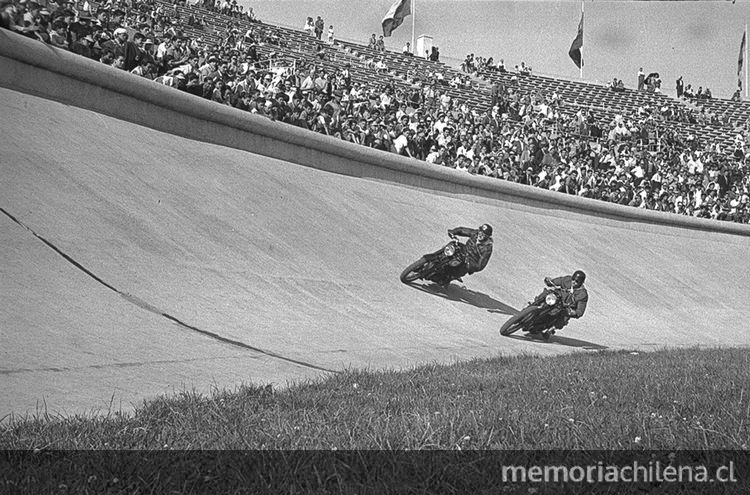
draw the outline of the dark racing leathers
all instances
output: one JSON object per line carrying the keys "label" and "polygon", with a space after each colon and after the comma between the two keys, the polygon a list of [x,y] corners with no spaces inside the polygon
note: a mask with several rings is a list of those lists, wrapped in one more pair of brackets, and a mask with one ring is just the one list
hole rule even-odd
{"label": "dark racing leathers", "polygon": [[466,259],[464,263],[453,268],[452,274],[455,278],[459,278],[466,274],[470,275],[485,268],[492,254],[493,244],[492,238],[486,237],[482,242],[478,241],[479,230],[463,227],[458,227],[447,231],[451,235],[469,238],[465,244]]}
{"label": "dark racing leathers", "polygon": [[[572,276],[563,276],[551,280],[552,284],[563,288],[563,303],[566,308],[569,308],[567,313],[561,313],[558,317],[555,323],[555,327],[559,329],[563,328],[568,323],[570,318],[578,318],[582,317],[586,309],[588,298],[588,294],[585,287],[573,288],[572,281]],[[540,304],[549,292],[546,288],[535,299],[532,304]]]}

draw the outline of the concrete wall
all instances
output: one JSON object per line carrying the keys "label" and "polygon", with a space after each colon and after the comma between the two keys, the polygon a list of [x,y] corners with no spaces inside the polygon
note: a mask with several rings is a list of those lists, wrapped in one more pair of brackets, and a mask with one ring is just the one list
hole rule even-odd
{"label": "concrete wall", "polygon": [[655,226],[668,226],[750,236],[750,226],[654,212],[556,193],[504,181],[476,176],[352,144],[259,117],[169,88],[4,30],[0,30],[0,85],[114,117],[175,135],[243,150],[331,172],[374,179],[437,191],[442,193],[503,203],[509,206],[542,208],[556,214],[567,211],[620,220]]}

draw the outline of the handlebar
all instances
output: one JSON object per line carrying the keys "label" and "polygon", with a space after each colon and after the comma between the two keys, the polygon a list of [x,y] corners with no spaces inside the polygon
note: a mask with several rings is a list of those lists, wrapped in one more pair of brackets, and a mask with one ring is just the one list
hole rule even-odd
{"label": "handlebar", "polygon": [[[556,289],[562,291],[567,290],[560,286],[553,283],[549,285],[548,286],[549,289]],[[567,311],[571,311],[569,310],[573,309],[573,305],[567,304],[561,300],[562,305],[566,310]]]}

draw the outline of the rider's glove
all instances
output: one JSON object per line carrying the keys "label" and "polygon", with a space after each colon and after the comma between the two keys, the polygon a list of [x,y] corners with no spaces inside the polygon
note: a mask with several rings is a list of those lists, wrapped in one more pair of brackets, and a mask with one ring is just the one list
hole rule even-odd
{"label": "rider's glove", "polygon": [[545,277],[544,280],[545,284],[548,286],[552,286],[555,284],[552,281],[549,277]]}
{"label": "rider's glove", "polygon": [[577,315],[576,311],[572,308],[567,308],[567,312],[568,316],[573,317]]}

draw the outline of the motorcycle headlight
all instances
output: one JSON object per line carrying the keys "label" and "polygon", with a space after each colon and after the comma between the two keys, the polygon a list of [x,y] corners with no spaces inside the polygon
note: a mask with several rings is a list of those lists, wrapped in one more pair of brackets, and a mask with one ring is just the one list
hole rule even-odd
{"label": "motorcycle headlight", "polygon": [[448,257],[452,257],[455,253],[455,246],[452,244],[448,244],[444,249],[444,255]]}
{"label": "motorcycle headlight", "polygon": [[545,299],[545,303],[549,306],[553,306],[555,305],[557,301],[557,297],[555,294],[551,293],[547,295]]}

